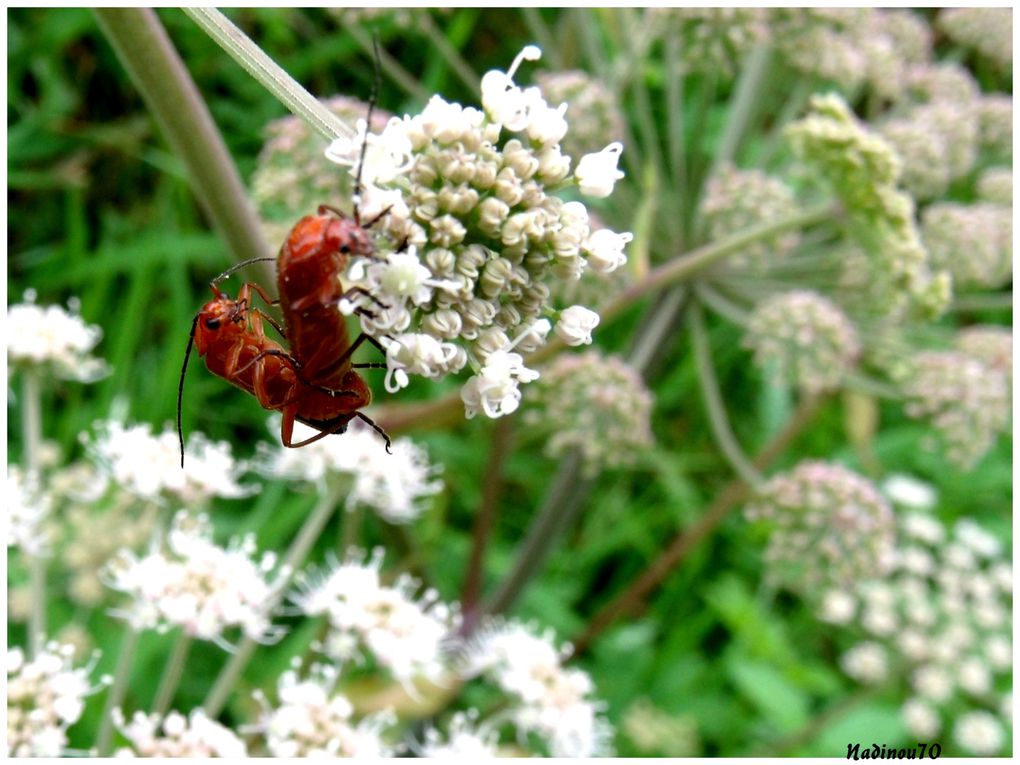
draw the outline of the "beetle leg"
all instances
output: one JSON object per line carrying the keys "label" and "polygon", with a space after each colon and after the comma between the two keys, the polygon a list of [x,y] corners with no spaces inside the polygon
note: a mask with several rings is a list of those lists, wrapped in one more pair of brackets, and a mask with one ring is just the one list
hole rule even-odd
{"label": "beetle leg", "polygon": [[358,417],[372,427],[384,440],[387,453],[392,454],[391,447],[392,443],[390,438],[383,428],[366,415],[359,411],[354,413]]}

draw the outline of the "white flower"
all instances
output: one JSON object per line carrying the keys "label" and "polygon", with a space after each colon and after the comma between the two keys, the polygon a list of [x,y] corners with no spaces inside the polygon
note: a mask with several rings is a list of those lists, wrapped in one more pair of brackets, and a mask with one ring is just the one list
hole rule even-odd
{"label": "white flower", "polygon": [[402,121],[395,116],[388,122],[386,127],[380,135],[367,133],[365,120],[357,120],[355,138],[343,137],[335,139],[327,148],[325,152],[326,158],[341,165],[352,166],[357,165],[361,160],[361,147],[367,136],[367,145],[361,169],[362,183],[368,186],[390,183],[397,177],[407,171],[411,165],[412,144],[404,131]]}
{"label": "white flower", "polygon": [[618,162],[623,149],[622,142],[613,142],[599,152],[585,155],[579,160],[574,174],[581,192],[587,195],[601,198],[609,196],[612,192],[616,181],[624,177],[624,173],[618,169]]}
{"label": "white flower", "polygon": [[190,519],[183,510],[176,515],[167,537],[166,552],[155,549],[141,559],[125,549],[110,563],[105,573],[106,584],[134,599],[127,612],[118,612],[138,628],[180,626],[187,635],[226,646],[223,631],[237,626],[249,637],[266,642],[277,639],[282,631],[271,626],[264,605],[272,599],[273,591],[265,576],[275,564],[275,556],[268,552],[258,561],[254,560],[255,544],[253,535],[236,541],[227,550],[212,543],[212,529],[206,516]]}
{"label": "white flower", "polygon": [[225,442],[211,442],[200,434],[193,435],[185,448],[185,466],[181,469],[178,435],[169,429],[154,436],[148,423],[126,427],[115,420],[97,426],[99,437],[92,445],[93,454],[112,480],[122,488],[144,499],[159,500],[166,494],[187,505],[197,505],[215,496],[234,498],[248,496],[257,488],[239,485],[237,478],[244,468],[233,460],[229,444]]}
{"label": "white flower", "polygon": [[992,677],[987,665],[983,660],[972,656],[967,658],[960,662],[957,669],[958,675],[958,682],[961,688],[975,696],[980,697],[987,693],[991,689]]}
{"label": "white flower", "polygon": [[307,615],[327,614],[331,631],[325,642],[325,652],[337,660],[355,659],[358,644],[363,646],[403,684],[420,675],[436,679],[445,669],[443,642],[457,624],[457,613],[439,600],[436,591],[426,591],[419,599],[413,596],[418,583],[406,576],[401,577],[391,586],[382,584],[379,574],[383,551],[377,550],[372,559],[363,564],[353,559],[340,564],[335,563],[325,572],[315,571],[298,577],[300,591],[291,596],[292,601]]}
{"label": "white flower", "polygon": [[581,248],[588,253],[588,262],[598,273],[610,273],[626,263],[627,257],[623,250],[628,243],[633,240],[633,235],[629,232],[617,233],[607,229],[598,229],[592,233]]}
{"label": "white flower", "polygon": [[932,486],[907,475],[899,474],[894,474],[885,479],[881,485],[881,489],[891,502],[907,508],[922,510],[933,508],[937,500],[937,494]]}
{"label": "white flower", "polygon": [[[368,506],[389,523],[407,523],[418,517],[424,508],[423,500],[440,492],[444,483],[433,479],[441,467],[430,464],[426,451],[408,438],[399,438],[392,443],[392,451],[388,453],[378,435],[371,428],[353,422],[343,437],[322,439],[299,450],[280,447],[264,457],[263,462],[270,473],[278,476],[323,484],[330,475],[346,476],[351,484],[345,501],[349,511],[358,506]],[[312,429],[297,422],[294,436],[297,441],[315,434]]]}
{"label": "white flower", "polygon": [[416,374],[428,377],[433,377],[451,370],[458,358],[457,347],[451,343],[441,342],[427,334],[406,333],[398,335],[385,344],[387,351],[387,373],[383,384],[387,391],[393,393],[409,384],[408,374]]}
{"label": "white flower", "polygon": [[301,679],[296,669],[285,671],[278,680],[278,706],[272,709],[261,692],[255,695],[263,708],[256,729],[262,732],[271,756],[281,758],[314,757],[376,758],[392,756],[392,748],[385,743],[381,733],[395,721],[391,712],[375,713],[355,723],[353,705],[346,697],[334,691],[338,674],[335,668],[319,664],[311,666],[308,678]]}
{"label": "white flower", "polygon": [[105,362],[88,355],[103,336],[99,326],[88,325],[75,313],[69,313],[58,306],[40,307],[34,304],[35,293],[29,290],[25,296],[26,302],[8,308],[6,332],[8,361],[11,365],[51,365],[57,377],[91,383],[109,372]]}
{"label": "white flower", "polygon": [[953,730],[953,737],[960,746],[972,754],[984,756],[988,756],[999,753],[1004,743],[1004,737],[1001,725],[992,713],[982,710],[969,713],[958,719]]}
{"label": "white flower", "polygon": [[950,698],[954,687],[953,680],[945,670],[935,665],[926,665],[915,671],[912,678],[912,683],[915,691],[921,696],[935,702],[943,702]]}
{"label": "white flower", "polygon": [[592,332],[599,323],[600,319],[598,314],[580,305],[574,305],[562,311],[555,327],[556,334],[569,346],[587,345],[592,343]]}
{"label": "white flower", "polygon": [[841,590],[829,590],[823,597],[819,615],[822,620],[835,624],[847,624],[853,617],[856,611],[856,600],[852,595]]}
{"label": "white flower", "polygon": [[94,692],[87,678],[93,666],[75,669],[72,665],[73,647],[51,642],[32,659],[27,659],[21,648],[10,648],[7,653],[7,739],[5,752],[14,757],[56,757],[64,755],[67,742],[66,730],[80,718],[83,711],[85,697]]}
{"label": "white flower", "polygon": [[513,76],[520,64],[525,60],[535,61],[541,57],[541,51],[537,46],[529,45],[524,48],[514,60],[506,73],[496,70],[491,70],[482,77],[481,83],[482,105],[494,122],[501,124],[509,130],[515,132],[523,130],[528,126],[529,108],[538,101],[544,102],[537,88],[522,90],[513,83]]}
{"label": "white flower", "polygon": [[955,531],[957,538],[971,550],[981,557],[990,558],[998,556],[1001,550],[1001,543],[993,536],[984,530],[971,519],[962,519],[956,523]]}
{"label": "white flower", "polygon": [[871,684],[880,682],[888,676],[888,663],[886,654],[883,648],[875,642],[865,642],[854,647],[843,656],[841,666],[848,675],[861,682]]}
{"label": "white flower", "polygon": [[518,382],[529,382],[538,378],[538,373],[524,366],[522,355],[506,351],[496,351],[489,354],[484,365],[479,373],[471,377],[461,390],[461,397],[465,405],[466,416],[471,419],[480,411],[490,418],[495,418],[512,413],[518,408],[521,397]]}
{"label": "white flower", "polygon": [[113,719],[121,734],[130,741],[131,747],[118,749],[116,757],[163,757],[170,758],[247,757],[247,751],[243,740],[232,731],[208,717],[202,709],[198,708],[187,717],[173,710],[163,718],[138,711],[132,717],[130,723],[126,723],[122,710],[118,709],[113,710]]}
{"label": "white flower", "polygon": [[419,746],[411,745],[419,757],[447,759],[451,758],[477,760],[490,759],[497,756],[497,731],[485,725],[475,725],[474,721],[478,715],[477,710],[472,709],[468,713],[458,712],[452,716],[448,725],[448,733],[444,742],[441,732],[430,726],[425,732],[424,742]]}
{"label": "white flower", "polygon": [[24,474],[18,466],[9,464],[7,475],[7,511],[4,517],[7,547],[19,547],[26,555],[39,556],[46,552],[49,542],[49,535],[45,527],[45,522],[52,509],[52,496],[40,491],[37,483]]}
{"label": "white flower", "polygon": [[903,706],[901,711],[906,727],[915,735],[922,738],[931,738],[938,734],[941,724],[938,713],[929,703],[917,698],[911,698]]}

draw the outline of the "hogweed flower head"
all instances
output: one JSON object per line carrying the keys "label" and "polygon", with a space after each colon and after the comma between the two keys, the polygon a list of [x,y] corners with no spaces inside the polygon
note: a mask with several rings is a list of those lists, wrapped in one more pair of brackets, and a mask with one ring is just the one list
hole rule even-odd
{"label": "hogweed flower head", "polygon": [[1013,129],[1013,119],[1012,96],[998,93],[981,96],[976,107],[977,114],[978,136],[981,147],[995,155],[1004,159],[1012,159]]}
{"label": "hogweed flower head", "polygon": [[617,356],[606,357],[596,349],[580,354],[562,354],[544,367],[531,404],[524,413],[525,423],[536,430],[550,434],[545,446],[546,454],[555,458],[572,449],[581,449],[585,471],[594,475],[599,469],[631,465],[639,453],[653,445],[651,426],[652,397],[639,374]]}
{"label": "hogweed flower head", "polygon": [[[379,135],[370,135],[362,173],[364,189],[358,206],[363,220],[385,212],[376,226],[392,242],[407,242],[406,252],[380,253],[372,264],[355,257],[344,277],[345,285],[362,287],[387,308],[365,304],[374,317],[361,316],[363,330],[387,345],[387,389],[394,391],[409,383],[411,375],[434,377],[456,373],[468,365],[475,374],[461,390],[468,416],[481,412],[491,418],[512,412],[520,401],[519,385],[535,378],[511,353],[517,341],[523,350],[534,350],[546,341],[535,328],[545,315],[552,315],[551,288],[558,280],[576,281],[587,268],[609,271],[621,265],[626,238],[594,237],[584,203],[564,201],[553,192],[573,186],[589,196],[607,196],[623,173],[617,168],[622,147],[619,141],[573,160],[560,148],[570,131],[565,104],[550,106],[537,87],[518,87],[513,78],[523,60],[537,60],[540,50],[528,45],[506,72],[492,70],[481,81],[482,110],[433,97],[419,115],[391,119]],[[357,171],[361,138],[334,142],[326,156]]]}
{"label": "hogweed flower head", "polygon": [[793,384],[806,393],[813,394],[838,388],[857,361],[861,349],[856,330],[845,314],[833,303],[819,294],[807,291],[794,291],[773,296],[756,306],[748,321],[745,344],[754,350],[756,363],[762,367],[774,369],[779,378]]}
{"label": "hogweed flower head", "polygon": [[893,546],[894,516],[887,502],[869,481],[840,465],[818,461],[803,461],[790,471],[773,477],[764,484],[746,510],[748,520],[767,522],[771,528],[765,553],[769,579],[811,592],[821,585],[853,582],[862,575],[883,570],[889,566]]}
{"label": "hogweed flower head", "polygon": [[945,446],[947,460],[966,470],[972,468],[994,444],[999,435],[1007,430],[1011,412],[1009,385],[1005,373],[993,369],[970,355],[951,351],[928,351],[916,354],[912,360],[913,372],[902,384],[906,412],[910,417],[926,420],[936,430]]}
{"label": "hogweed flower head", "polygon": [[465,654],[464,674],[468,676],[483,674],[517,701],[509,715],[520,732],[533,731],[545,741],[553,757],[592,757],[607,752],[611,733],[608,724],[601,715],[602,705],[590,697],[594,690],[590,677],[580,669],[563,667],[564,651],[556,648],[551,630],[539,635],[533,628],[516,622],[486,626],[477,633]]}
{"label": "hogweed flower head", "polygon": [[896,505],[911,509],[928,510],[935,506],[937,499],[937,493],[931,485],[910,476],[901,474],[894,474],[887,477],[881,485],[881,491],[888,499]]}
{"label": "hogweed flower head", "polygon": [[1012,63],[1012,11],[1008,8],[953,8],[940,11],[937,21],[938,27],[954,42],[965,47],[972,48],[1004,70],[1008,70]]}
{"label": "hogweed flower head", "polygon": [[983,202],[1000,205],[1011,208],[1013,200],[1013,173],[1010,167],[995,166],[987,169],[980,175],[976,187],[978,199]]}
{"label": "hogweed flower head", "polygon": [[96,424],[97,437],[89,446],[97,463],[120,488],[146,500],[161,502],[172,501],[195,507],[213,497],[239,498],[251,494],[256,488],[242,486],[236,481],[244,467],[233,459],[229,443],[211,441],[199,434],[190,437],[185,449],[185,467],[181,469],[178,435],[169,429],[155,436],[148,424],[126,426],[116,420]]}
{"label": "hogweed flower head", "polygon": [[254,535],[236,540],[227,548],[219,547],[212,542],[212,528],[207,516],[191,517],[182,510],[174,518],[164,549],[155,547],[142,558],[125,550],[107,566],[105,577],[108,587],[129,595],[132,600],[126,610],[114,612],[125,617],[136,629],[157,628],[163,630],[179,625],[186,635],[230,648],[223,633],[232,628],[238,628],[248,637],[263,642],[271,642],[281,637],[282,631],[270,624],[270,615],[265,612],[265,603],[272,599],[273,588],[266,578],[276,562],[274,554],[267,553],[257,560]]}
{"label": "hogweed flower head", "polygon": [[[918,736],[934,736],[943,726],[942,714],[956,717],[957,728],[973,715],[990,722],[989,728],[999,729],[994,713],[999,713],[1008,725],[1012,716],[997,708],[990,692],[1012,670],[1011,619],[1012,570],[1003,544],[968,518],[958,521],[950,531],[933,516],[915,511],[899,516],[896,549],[890,569],[826,592],[823,601],[837,598],[849,601],[846,618],[836,623],[855,626],[867,636],[843,658],[844,671],[864,683],[879,680],[878,652],[883,654],[887,668],[884,679],[909,682],[911,696],[901,709],[905,725]],[[968,748],[973,753],[989,754],[1001,748],[1001,737],[986,751],[979,751],[979,744]]]}
{"label": "hogweed flower head", "polygon": [[7,510],[4,516],[5,534],[8,548],[19,547],[25,555],[36,557],[44,555],[48,551],[50,540],[50,532],[47,526],[53,507],[53,497],[40,488],[38,479],[29,474],[24,473],[17,465],[8,465],[6,486]]}
{"label": "hogweed flower head", "polygon": [[709,72],[732,78],[755,45],[770,38],[766,19],[766,11],[755,8],[692,8],[654,8],[649,11],[648,25],[661,31],[680,42],[681,64],[686,72]]}
{"label": "hogweed flower head", "polygon": [[395,722],[391,713],[383,712],[369,715],[359,721],[354,720],[354,706],[336,687],[339,673],[335,667],[314,663],[305,678],[300,677],[297,667],[281,673],[277,687],[278,705],[272,708],[261,693],[255,694],[263,709],[257,725],[252,727],[263,734],[269,754],[274,757],[351,757],[374,758],[391,756],[394,750],[384,740],[382,733]]}
{"label": "hogweed flower head", "polygon": [[[350,484],[345,501],[347,510],[352,511],[357,507],[368,507],[389,523],[405,523],[415,520],[423,511],[428,499],[442,491],[444,483],[436,478],[442,466],[430,464],[426,450],[409,438],[399,438],[392,442],[392,452],[388,453],[378,435],[367,427],[352,423],[342,438],[324,438],[299,450],[280,447],[262,450],[260,462],[270,474],[283,478],[312,482],[323,490],[329,481],[342,480]],[[314,434],[312,429],[299,423],[295,427],[294,440],[302,440]]]}
{"label": "hogweed flower head", "polygon": [[172,758],[247,757],[248,753],[244,741],[228,728],[209,718],[202,709],[196,709],[186,717],[175,710],[162,717],[137,711],[127,722],[121,709],[115,709],[113,713],[115,725],[123,736],[130,742],[130,747],[121,748],[116,753],[116,757],[157,757]]}
{"label": "hogweed flower head", "polygon": [[911,101],[925,103],[939,102],[962,105],[973,105],[980,97],[980,87],[973,75],[963,66],[955,62],[943,61],[920,64],[912,67],[908,75],[908,87],[906,95]]}
{"label": "hogweed flower head", "polygon": [[786,63],[797,72],[832,82],[844,89],[851,89],[865,79],[868,61],[860,43],[868,26],[869,9],[776,8],[768,11],[769,29],[778,51]]}
{"label": "hogweed flower head", "polygon": [[997,287],[1009,281],[1012,273],[1012,210],[998,205],[983,203],[967,205],[951,202],[943,202],[926,207],[922,217],[922,237],[934,263],[950,272],[954,283],[960,286]]}
{"label": "hogweed flower head", "polygon": [[476,760],[484,760],[496,757],[498,752],[498,730],[491,726],[477,722],[478,710],[472,709],[467,712],[458,712],[452,715],[448,723],[445,736],[440,730],[434,727],[426,729],[423,743],[411,746],[417,756],[431,758],[472,758]]}
{"label": "hogweed flower head", "polygon": [[336,660],[343,661],[360,658],[362,648],[404,685],[420,675],[434,680],[441,676],[446,666],[444,642],[460,620],[457,611],[439,600],[438,593],[429,590],[418,596],[419,583],[407,576],[401,576],[391,585],[384,584],[381,578],[382,550],[378,549],[367,562],[354,556],[342,563],[335,562],[324,571],[314,571],[298,576],[298,591],[291,595],[291,600],[304,613],[310,616],[326,614],[331,628],[323,647],[325,654]]}
{"label": "hogweed flower head", "polygon": [[[707,181],[700,209],[708,238],[713,240],[736,234],[757,226],[793,215],[799,210],[792,191],[784,182],[757,170],[740,170],[732,166],[726,166]],[[753,244],[729,258],[728,262],[736,266],[752,266],[761,268],[788,255],[799,244],[800,236],[798,232],[788,232]]]}
{"label": "hogweed flower head", "polygon": [[991,756],[999,753],[1002,749],[1005,739],[1001,722],[991,713],[983,710],[969,713],[959,718],[953,729],[953,738],[960,747],[972,754],[980,756]]}
{"label": "hogweed flower head", "polygon": [[25,292],[25,302],[9,307],[7,315],[7,357],[12,370],[17,367],[46,369],[59,378],[84,382],[93,382],[109,373],[105,361],[89,355],[103,336],[100,327],[86,324],[78,314],[76,301],[71,302],[72,311],[68,312],[58,306],[36,306],[34,290]]}
{"label": "hogweed flower head", "polygon": [[786,133],[797,155],[829,181],[845,207],[849,220],[849,232],[866,253],[877,310],[892,314],[899,312],[905,307],[915,307],[925,313],[938,315],[945,308],[950,297],[948,275],[932,272],[914,220],[914,206],[910,197],[896,187],[902,170],[899,160],[888,143],[858,120],[839,96],[829,94],[812,98],[808,116],[788,127]]}
{"label": "hogweed flower head", "polygon": [[950,180],[950,171],[945,133],[933,128],[931,123],[912,115],[893,119],[879,125],[878,129],[882,136],[891,146],[902,164],[901,185],[917,200],[923,201],[939,197],[947,191]]}
{"label": "hogweed flower head", "polygon": [[961,330],[956,334],[954,345],[957,350],[980,361],[990,368],[1006,375],[1010,385],[1012,381],[1012,332],[1009,327],[994,325],[975,325]]}
{"label": "hogweed flower head", "polygon": [[88,679],[93,667],[74,668],[72,664],[73,647],[50,642],[35,658],[29,659],[20,648],[10,648],[7,652],[7,730],[6,752],[12,757],[58,757],[64,755],[68,742],[66,730],[79,720],[84,710],[85,698],[95,692]]}

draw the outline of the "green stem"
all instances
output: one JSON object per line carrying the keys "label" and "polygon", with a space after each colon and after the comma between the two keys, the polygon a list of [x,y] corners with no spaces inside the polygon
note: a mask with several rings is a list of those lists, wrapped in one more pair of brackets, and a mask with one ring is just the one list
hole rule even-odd
{"label": "green stem", "polygon": [[683,110],[684,80],[681,57],[681,42],[676,36],[670,35],[666,40],[666,96],[667,118],[667,141],[670,158],[670,167],[673,189],[677,192],[679,204],[683,204],[683,196],[687,182]]}
{"label": "green stem", "polygon": [[176,640],[170,657],[165,667],[161,681],[153,703],[152,714],[161,718],[169,711],[183,672],[192,643],[192,637],[182,632]]}
{"label": "green stem", "polygon": [[328,142],[343,137],[352,138],[356,132],[354,128],[347,125],[314,97],[263,51],[221,12],[213,8],[184,8],[184,12],[197,24],[225,51],[293,113],[302,119]]}
{"label": "green stem", "polygon": [[706,283],[700,281],[695,288],[699,301],[730,322],[741,327],[745,326],[750,313],[743,307],[734,302],[713,287]]}
{"label": "green stem", "polygon": [[186,166],[193,191],[221,237],[237,260],[268,256],[270,250],[236,168],[200,94],[154,12],[150,9],[96,8],[94,12],[103,31],[146,102],[167,140]]}
{"label": "green stem", "polygon": [[96,749],[99,757],[109,757],[113,735],[113,711],[121,707],[127,691],[131,667],[140,632],[129,623],[122,640],[114,677],[113,683],[108,693],[96,742]]}
{"label": "green stem", "polygon": [[744,453],[731,429],[722,394],[717,381],[711,356],[711,350],[700,304],[696,300],[691,306],[691,326],[696,366],[701,390],[713,434],[717,444],[735,472],[744,482],[753,487],[759,486],[762,477]]}
{"label": "green stem", "polygon": [[[24,459],[26,482],[35,491],[41,490],[41,467],[40,462],[42,443],[41,404],[41,391],[38,373],[35,369],[26,369],[23,373],[22,418]],[[31,605],[28,630],[30,656],[38,656],[45,644],[47,627],[46,576],[46,551],[40,548],[35,554],[25,553],[30,579]],[[47,517],[36,533],[44,534],[44,524],[50,522]]]}
{"label": "green stem", "polygon": [[959,295],[954,297],[949,309],[951,311],[968,311],[999,310],[1010,309],[1013,305],[1013,291],[1003,292],[984,293]]}
{"label": "green stem", "polygon": [[359,532],[362,526],[364,517],[364,507],[359,503],[352,508],[344,512],[341,527],[340,549],[339,553],[342,559],[346,558],[349,550],[353,547],[357,547],[359,538]]}
{"label": "green stem", "polygon": [[762,41],[751,51],[742,70],[735,94],[731,102],[725,128],[709,172],[709,178],[719,173],[722,166],[733,162],[743,137],[763,92],[763,82],[767,73],[770,56],[770,45]]}
{"label": "green stem", "polygon": [[427,9],[422,9],[415,17],[420,25],[421,30],[440,54],[446,61],[452,70],[470,92],[480,92],[480,78],[459,52],[436,25]]}
{"label": "green stem", "polygon": [[[271,594],[264,606],[267,614],[273,611],[283,599],[296,571],[304,562],[313,545],[336,509],[341,493],[337,486],[330,486],[312,511],[290,546],[278,570],[278,575]],[[217,717],[258,645],[252,637],[246,636],[231,657],[215,682],[203,705],[206,714],[211,718]]]}
{"label": "green stem", "polygon": [[543,504],[529,530],[525,541],[521,544],[512,570],[486,605],[483,612],[490,614],[501,614],[509,609],[531,579],[541,572],[560,533],[570,526],[577,517],[594,483],[593,479],[583,476],[581,471],[582,459],[579,450],[574,450],[563,459]]}

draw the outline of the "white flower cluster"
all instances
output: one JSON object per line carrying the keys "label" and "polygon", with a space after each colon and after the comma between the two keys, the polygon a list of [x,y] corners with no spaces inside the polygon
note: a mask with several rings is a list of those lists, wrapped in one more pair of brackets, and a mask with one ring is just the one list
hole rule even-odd
{"label": "white flower cluster", "polygon": [[980,96],[980,87],[973,75],[963,65],[949,61],[923,63],[912,67],[908,76],[908,87],[905,95],[909,100],[922,103],[939,102],[948,104],[967,105],[975,105]]}
{"label": "white flower cluster", "polygon": [[[355,258],[344,278],[345,285],[359,286],[376,299],[365,303],[361,327],[387,345],[387,390],[394,391],[408,384],[410,375],[433,377],[454,373],[469,365],[475,373],[462,390],[468,416],[481,412],[492,418],[513,412],[520,400],[519,385],[537,378],[514,348],[526,353],[542,345],[552,325],[540,318],[549,310],[550,284],[557,280],[577,280],[586,268],[610,272],[627,261],[623,249],[632,236],[604,230],[592,233],[585,204],[564,201],[549,192],[572,185],[588,196],[607,197],[622,174],[617,168],[622,145],[617,143],[578,159],[571,177],[571,158],[561,152],[560,143],[567,134],[566,103],[554,108],[545,102],[538,87],[520,88],[511,79],[522,59],[536,60],[541,52],[529,45],[506,72],[491,70],[481,80],[483,110],[450,103],[435,95],[419,115],[391,119],[380,136],[370,136],[361,169],[364,188],[358,207],[363,221],[383,213],[377,225],[394,242],[407,242],[407,249],[368,260]],[[333,142],[326,156],[357,171],[361,138]],[[365,297],[340,307],[349,312]]]}
{"label": "white flower cluster", "polygon": [[999,435],[1007,432],[1011,414],[1011,399],[1008,379],[1003,372],[993,369],[970,355],[952,351],[927,351],[915,354],[911,361],[913,372],[901,383],[905,401],[904,409],[908,416],[926,420],[938,433],[945,447],[947,460],[966,470],[972,468],[995,443]]}
{"label": "white flower cluster", "polygon": [[85,697],[93,692],[88,679],[92,667],[74,669],[72,663],[73,647],[50,642],[34,659],[28,659],[20,648],[12,648],[7,651],[7,728],[6,753],[13,757],[58,757],[63,755],[68,742],[66,730],[82,716]]}
{"label": "white flower cluster", "polygon": [[[408,438],[397,438],[392,445],[392,453],[387,453],[377,435],[367,427],[352,423],[343,439],[329,438],[322,439],[299,450],[280,447],[263,451],[261,461],[271,475],[316,483],[321,489],[332,476],[342,477],[351,483],[346,496],[346,506],[349,512],[359,505],[370,508],[386,521],[392,523],[407,523],[417,518],[423,511],[426,499],[442,491],[444,482],[434,479],[441,467],[430,463],[425,449]],[[301,440],[315,433],[312,429],[298,423],[295,427],[294,439]]]}
{"label": "white flower cluster", "polygon": [[945,9],[940,11],[937,21],[939,28],[952,40],[958,44],[973,49],[1005,70],[1010,69],[1012,62],[1012,11],[1009,7],[997,8],[975,8]]}
{"label": "white flower cluster", "polygon": [[[789,217],[799,210],[792,191],[785,183],[758,170],[740,170],[729,164],[707,181],[701,203],[700,210],[707,237],[713,240],[740,233],[748,229]],[[726,263],[739,267],[763,268],[789,254],[800,241],[800,232],[792,231],[757,242],[728,258]]]}
{"label": "white flower cluster", "polygon": [[272,598],[272,587],[266,578],[275,564],[275,556],[268,552],[259,560],[255,560],[256,548],[253,535],[234,541],[229,548],[217,547],[212,540],[212,528],[206,515],[193,518],[182,511],[175,516],[163,550],[156,547],[141,559],[130,551],[124,551],[109,564],[104,574],[108,586],[130,596],[132,601],[127,610],[119,612],[137,629],[181,627],[187,635],[229,648],[223,633],[230,628],[240,628],[245,635],[268,643],[281,635],[280,629],[272,626],[264,604]]}
{"label": "white flower cluster", "polygon": [[826,584],[849,584],[864,575],[886,570],[891,562],[894,537],[894,518],[891,508],[875,487],[863,477],[837,464],[808,460],[800,463],[790,471],[773,477],[761,487],[745,513],[749,520],[767,522],[770,528],[765,557],[768,579],[809,593]]}
{"label": "white flower cluster", "polygon": [[171,712],[164,717],[136,712],[128,723],[125,719],[122,710],[116,708],[113,712],[115,724],[122,735],[130,741],[130,746],[119,748],[115,755],[122,758],[147,757],[180,758],[246,757],[248,753],[244,741],[231,730],[209,718],[202,709],[196,709],[186,717],[178,712]]}
{"label": "white flower cluster", "polygon": [[784,382],[795,384],[803,393],[812,394],[837,389],[857,362],[861,349],[856,329],[844,312],[830,300],[814,292],[801,290],[777,294],[759,303],[749,317],[745,345],[753,349],[756,363],[764,369],[771,370]]}
{"label": "white flower cluster", "polygon": [[1009,327],[994,325],[973,325],[957,332],[954,343],[957,350],[979,360],[991,369],[1006,375],[1008,382],[1012,385],[1012,332]]}
{"label": "white flower cluster", "polygon": [[521,732],[533,731],[546,742],[552,757],[592,757],[607,753],[610,736],[609,724],[601,717],[602,705],[589,697],[594,688],[589,676],[581,670],[563,667],[563,651],[556,649],[551,631],[538,636],[533,628],[515,622],[483,628],[467,651],[465,672],[470,675],[483,674],[517,701],[510,713],[515,724]]}
{"label": "white flower cluster", "polygon": [[255,695],[263,708],[258,724],[253,727],[264,735],[270,756],[282,758],[313,757],[376,758],[392,756],[394,749],[384,741],[383,732],[395,722],[393,715],[387,712],[372,714],[355,723],[353,704],[335,689],[339,674],[334,667],[317,664],[309,667],[308,677],[300,678],[298,666],[286,671],[279,677],[277,689],[278,705],[272,708],[261,693]]}
{"label": "white flower cluster", "polygon": [[631,465],[639,453],[654,444],[651,426],[652,397],[639,374],[617,356],[606,357],[596,349],[578,355],[562,354],[542,369],[542,378],[536,385],[535,394],[524,414],[524,422],[535,431],[549,435],[544,450],[550,457],[557,457],[571,449],[581,449],[585,471],[594,475],[599,469]]}
{"label": "white flower cluster", "polygon": [[1008,282],[1012,274],[1012,209],[993,204],[981,203],[967,205],[953,202],[943,202],[928,206],[922,216],[922,236],[933,262],[951,272],[954,285],[961,287],[999,287]]}
{"label": "white flower cluster", "polygon": [[384,584],[379,573],[384,554],[380,547],[367,562],[352,557],[342,563],[334,562],[330,569],[299,575],[299,591],[290,596],[295,605],[307,616],[327,615],[331,630],[323,645],[324,653],[337,661],[363,660],[362,648],[400,682],[406,684],[421,676],[431,679],[439,678],[447,667],[443,643],[459,623],[459,612],[440,601],[437,592],[430,590],[417,597],[418,582],[403,574],[392,585]]}
{"label": "white flower cluster", "polygon": [[425,730],[423,743],[411,747],[417,756],[429,758],[486,760],[496,757],[498,753],[498,731],[489,725],[477,723],[478,712],[474,708],[466,712],[458,712],[452,715],[447,725],[446,735],[436,728],[431,726]]}
{"label": "white flower cluster", "polygon": [[981,97],[976,106],[980,147],[996,156],[1008,160],[1012,159],[1013,129],[1013,118],[1012,95],[993,93]]}
{"label": "white flower cluster", "polygon": [[769,10],[769,26],[778,51],[789,66],[800,73],[830,81],[845,89],[853,88],[865,79],[868,59],[861,43],[865,38],[864,31],[868,22],[868,10],[849,8],[784,8]]}
{"label": "white flower cluster", "polygon": [[6,500],[7,508],[4,516],[5,534],[8,547],[18,547],[26,555],[38,557],[46,553],[49,546],[49,531],[46,527],[52,508],[52,497],[40,489],[37,481],[25,473],[16,465],[8,465],[6,488]]}
{"label": "white flower cluster", "polygon": [[105,362],[89,355],[102,337],[102,331],[98,326],[86,324],[73,308],[76,304],[72,301],[72,311],[68,312],[58,306],[41,307],[35,304],[35,293],[29,290],[25,295],[25,302],[8,308],[6,330],[8,363],[12,366],[44,367],[60,378],[85,382],[92,382],[106,375],[108,371]]}
{"label": "white flower cluster", "polygon": [[968,106],[941,102],[916,107],[902,115],[879,124],[877,129],[885,140],[892,146],[902,163],[901,185],[916,199],[924,201],[942,196],[947,190],[951,181],[969,173],[976,158],[978,132],[978,124],[972,109]]}
{"label": "white flower cluster", "polygon": [[185,467],[181,469],[178,435],[169,429],[155,436],[147,423],[126,427],[117,420],[96,424],[97,438],[90,446],[94,458],[116,485],[142,499],[160,502],[170,500],[192,506],[197,506],[213,497],[237,498],[249,495],[255,488],[240,485],[236,480],[245,467],[234,460],[228,442],[211,442],[199,433],[189,440],[185,450]]}
{"label": "white flower cluster", "polygon": [[845,672],[861,682],[888,682],[895,672],[903,672],[912,692],[902,709],[903,720],[913,734],[930,739],[941,734],[944,719],[956,719],[953,738],[971,754],[996,754],[1004,743],[1002,723],[1010,724],[1010,711],[1000,711],[1002,721],[984,707],[995,702],[996,681],[1010,676],[1012,667],[1011,614],[1012,573],[1008,553],[1000,542],[969,519],[959,520],[949,535],[945,526],[930,515],[910,511],[899,518],[897,544],[891,570],[879,576],[870,575],[825,593],[821,618],[831,623],[856,626],[868,636],[845,654],[841,662]]}
{"label": "white flower cluster", "polygon": [[1010,167],[995,166],[987,169],[979,176],[976,187],[977,194],[980,201],[1000,205],[1011,208],[1013,200],[1013,173]]}

